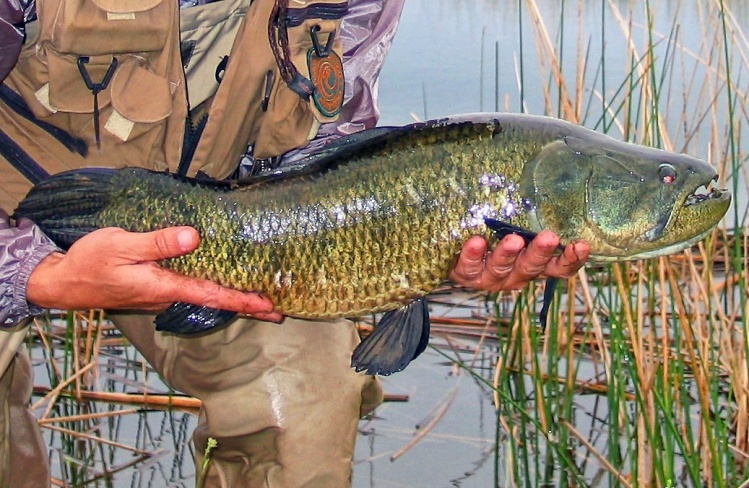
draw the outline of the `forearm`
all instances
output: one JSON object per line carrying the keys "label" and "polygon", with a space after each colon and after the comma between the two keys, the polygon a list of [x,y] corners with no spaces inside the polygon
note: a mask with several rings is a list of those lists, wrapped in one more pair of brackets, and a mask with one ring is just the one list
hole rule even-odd
{"label": "forearm", "polygon": [[11,224],[6,214],[0,211],[0,326],[9,327],[14,325],[28,316],[41,313],[42,309],[31,304],[27,301],[26,290],[29,277],[40,261],[56,250],[56,246],[30,221],[22,220],[16,227]]}
{"label": "forearm", "polygon": [[26,285],[28,300],[46,308],[73,309],[89,309],[93,308],[161,311],[177,301],[251,315],[266,320],[280,321],[283,317],[273,311],[273,303],[266,297],[222,287],[216,283],[177,274],[157,265],[160,261],[186,254],[194,250],[199,244],[199,232],[189,227],[169,227],[157,231],[141,233],[131,232],[116,228],[103,228],[86,235],[77,241],[64,253],[53,253],[41,260],[28,278]]}

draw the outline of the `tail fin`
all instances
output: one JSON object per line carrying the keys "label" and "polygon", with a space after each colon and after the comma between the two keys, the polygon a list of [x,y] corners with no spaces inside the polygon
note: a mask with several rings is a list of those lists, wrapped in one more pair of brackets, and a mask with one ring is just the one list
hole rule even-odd
{"label": "tail fin", "polygon": [[96,216],[107,204],[112,193],[112,180],[117,170],[102,168],[89,168],[60,173],[52,176],[38,184],[30,191],[15,211],[14,218],[27,218],[37,224],[47,236],[63,249],[67,249],[81,237],[97,229]]}

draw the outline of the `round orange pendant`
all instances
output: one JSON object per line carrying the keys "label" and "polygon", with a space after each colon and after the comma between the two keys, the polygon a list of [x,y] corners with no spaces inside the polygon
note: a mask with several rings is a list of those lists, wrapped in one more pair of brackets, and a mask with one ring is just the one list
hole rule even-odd
{"label": "round orange pendant", "polygon": [[311,82],[315,85],[315,90],[312,95],[316,107],[322,114],[328,117],[334,117],[339,113],[342,107],[344,98],[344,76],[341,58],[337,54],[331,50],[324,56],[318,56],[313,48],[308,51],[307,58]]}

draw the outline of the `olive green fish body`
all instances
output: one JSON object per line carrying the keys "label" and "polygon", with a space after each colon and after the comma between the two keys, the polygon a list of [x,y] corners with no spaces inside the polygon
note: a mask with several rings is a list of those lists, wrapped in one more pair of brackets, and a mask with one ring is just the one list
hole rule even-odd
{"label": "olive green fish body", "polygon": [[[111,185],[115,192],[104,210],[97,216],[96,226],[116,226],[141,232],[171,225],[194,225],[203,237],[200,247],[192,254],[163,263],[181,274],[205,278],[236,289],[260,291],[268,295],[283,313],[299,317],[332,318],[387,310],[428,293],[446,279],[463,242],[472,234],[489,234],[482,217],[500,217],[519,226],[528,225],[518,187],[523,160],[534,148],[525,141],[496,144],[496,126],[445,127],[427,134],[413,133],[323,173],[227,192],[203,188],[165,175],[137,169],[121,170]],[[488,172],[485,161],[500,161]]]}
{"label": "olive green fish body", "polygon": [[[161,263],[179,273],[211,280],[231,288],[266,293],[283,314],[306,318],[353,317],[372,312],[385,312],[374,332],[355,350],[351,364],[374,375],[400,371],[427,346],[429,324],[425,296],[447,278],[465,239],[476,234],[492,237],[492,228],[508,224],[530,236],[546,228],[558,233],[563,244],[582,239],[590,244],[591,260],[608,261],[645,258],[677,252],[704,238],[725,214],[731,202],[729,193],[711,187],[717,176],[711,165],[692,157],[625,143],[557,119],[511,114],[480,114],[395,128],[379,128],[338,140],[294,168],[260,177],[250,186],[197,181],[142,169],[88,169],[58,174],[34,187],[15,213],[32,220],[59,245],[66,247],[96,228],[114,226],[133,231],[148,231],[176,225],[191,225],[200,231],[201,243],[193,253]],[[233,313],[177,303],[156,318],[157,329],[181,333],[200,332],[229,321]]]}

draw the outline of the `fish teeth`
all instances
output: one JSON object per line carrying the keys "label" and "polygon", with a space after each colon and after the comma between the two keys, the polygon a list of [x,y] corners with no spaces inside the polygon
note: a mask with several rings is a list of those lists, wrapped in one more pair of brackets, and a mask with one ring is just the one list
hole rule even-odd
{"label": "fish teeth", "polygon": [[693,193],[689,195],[684,203],[684,206],[694,205],[705,201],[711,199],[719,198],[722,194],[723,190],[717,188],[713,188],[711,182],[708,183],[697,188]]}

